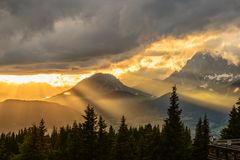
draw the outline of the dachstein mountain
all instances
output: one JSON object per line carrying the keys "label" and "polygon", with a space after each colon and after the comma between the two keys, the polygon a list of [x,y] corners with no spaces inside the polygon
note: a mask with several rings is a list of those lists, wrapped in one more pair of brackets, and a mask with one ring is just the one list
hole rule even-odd
{"label": "dachstein mountain", "polygon": [[167,81],[176,84],[188,86],[194,88],[195,88],[223,93],[234,94],[239,94],[239,84],[238,86],[240,79],[240,66],[231,63],[225,59],[220,56],[216,56],[209,53],[197,53],[197,54],[193,56],[179,72],[176,72],[169,76],[166,80]]}

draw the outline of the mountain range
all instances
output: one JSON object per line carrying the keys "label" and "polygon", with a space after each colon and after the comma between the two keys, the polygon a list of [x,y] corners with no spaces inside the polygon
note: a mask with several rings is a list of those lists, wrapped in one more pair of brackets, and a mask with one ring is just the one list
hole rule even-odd
{"label": "mountain range", "polygon": [[[120,118],[123,114],[127,117],[128,121],[131,125],[137,125],[148,122],[156,124],[162,124],[164,119],[167,115],[167,109],[169,106],[169,101],[170,93],[166,93],[164,96],[156,97],[142,91],[132,88],[126,86],[118,79],[112,75],[106,74],[98,73],[89,78],[86,79],[77,84],[76,86],[69,90],[65,92],[48,99],[48,101],[59,103],[69,107],[83,113],[83,108],[79,106],[85,106],[89,104],[94,105],[96,110],[99,114],[104,116],[107,121],[112,124],[118,124]],[[183,118],[186,123],[193,129],[199,117],[205,114],[209,116],[210,123],[212,128],[218,128],[222,126],[226,123],[228,110],[221,110],[218,106],[189,97],[180,94],[180,106],[183,110]],[[169,92],[171,89],[169,87]]]}
{"label": "mountain range", "polygon": [[[87,105],[93,105],[98,115],[102,115],[107,122],[115,126],[119,124],[120,116],[125,115],[130,125],[139,125],[147,123],[162,124],[167,115],[167,109],[169,106],[169,101],[170,93],[166,93],[162,96],[158,97],[137,89],[129,87],[111,74],[98,73],[83,80],[70,89],[42,101],[34,101],[8,100],[0,103],[0,127],[3,131],[16,130],[40,121],[41,118],[44,118],[49,127],[65,125],[71,123],[75,120],[82,121],[82,116]],[[239,94],[239,82],[240,68],[237,66],[220,57],[209,54],[198,53],[189,60],[181,70],[172,74],[164,81],[174,84],[182,85],[190,87],[194,90],[205,90],[211,92],[225,93],[227,90],[227,94]],[[193,130],[199,117],[207,114],[214,132],[226,124],[229,108],[223,109],[215,104],[194,98],[185,94],[179,93],[180,103],[182,110],[182,117],[185,123]],[[172,90],[169,87],[169,92]]]}

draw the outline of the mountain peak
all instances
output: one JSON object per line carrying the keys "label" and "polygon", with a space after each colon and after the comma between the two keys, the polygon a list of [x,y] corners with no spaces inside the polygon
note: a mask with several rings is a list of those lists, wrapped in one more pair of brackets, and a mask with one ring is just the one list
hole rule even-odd
{"label": "mountain peak", "polygon": [[187,62],[180,72],[186,72],[195,74],[199,74],[199,75],[203,74],[207,74],[211,75],[216,74],[238,74],[240,73],[240,69],[239,66],[237,66],[231,63],[226,59],[219,55],[215,55],[211,53],[207,52],[207,53],[198,52],[189,60]]}
{"label": "mountain peak", "polygon": [[209,52],[205,53],[199,52],[194,55],[179,72],[175,72],[169,76],[166,80],[173,83],[185,85],[203,89],[203,88],[212,91],[218,91],[222,92],[222,91],[226,92],[224,86],[227,86],[240,78],[240,67],[232,63],[231,63],[226,59],[219,55],[215,55]]}
{"label": "mountain peak", "polygon": [[120,97],[133,97],[131,96],[140,97],[152,97],[150,94],[146,93],[143,92],[133,88],[131,88],[125,85],[118,79],[113,75],[111,74],[100,73],[96,73],[90,77],[83,80],[79,82],[76,86],[69,90],[69,92],[80,93],[82,97],[86,97],[88,95],[84,95],[88,92],[94,93],[95,94],[99,94],[99,96],[107,96],[105,95]]}
{"label": "mountain peak", "polygon": [[96,73],[90,77],[83,80],[76,85],[77,88],[81,86],[90,86],[96,89],[102,88],[107,89],[114,90],[118,90],[124,86],[116,77],[110,74],[100,73]]}
{"label": "mountain peak", "polygon": [[194,59],[201,59],[214,58],[218,57],[218,56],[213,54],[209,52],[198,52],[191,58]]}
{"label": "mountain peak", "polygon": [[92,79],[90,80],[103,81],[119,81],[114,75],[105,73],[97,73],[88,78],[88,80]]}

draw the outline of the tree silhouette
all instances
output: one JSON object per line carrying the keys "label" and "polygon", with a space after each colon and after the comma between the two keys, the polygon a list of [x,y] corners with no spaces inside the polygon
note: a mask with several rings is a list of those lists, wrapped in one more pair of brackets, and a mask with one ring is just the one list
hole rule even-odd
{"label": "tree silhouette", "polygon": [[172,91],[170,99],[170,106],[168,109],[168,117],[165,121],[165,123],[163,126],[161,137],[162,146],[161,151],[161,159],[172,160],[182,160],[186,158],[184,157],[188,157],[188,156],[184,154],[189,153],[187,150],[188,148],[185,141],[186,135],[186,134],[183,123],[181,120],[181,114],[182,110],[179,107],[179,99],[177,93],[177,89],[175,85],[172,89]]}
{"label": "tree silhouette", "polygon": [[85,115],[83,115],[83,117],[85,120],[85,122],[83,124],[83,152],[82,157],[85,159],[93,160],[96,159],[96,151],[97,133],[97,116],[95,112],[93,107],[91,106],[87,106],[87,108],[85,111]]}
{"label": "tree silhouette", "polygon": [[132,152],[131,147],[130,149],[129,136],[128,128],[126,124],[126,120],[124,116],[122,116],[121,123],[117,136],[116,148],[116,152],[115,159],[118,160],[129,160],[133,159]]}
{"label": "tree silhouette", "polygon": [[224,139],[235,139],[240,138],[240,98],[239,98],[235,105],[234,105],[232,110],[231,111],[229,115],[229,119],[228,126],[221,131],[221,137]]}
{"label": "tree silhouette", "polygon": [[46,160],[48,157],[47,142],[45,138],[46,128],[43,120],[42,119],[39,125],[39,126],[34,125],[29,129],[28,133],[25,138],[23,143],[19,146],[20,154],[17,155],[12,159],[17,160]]}

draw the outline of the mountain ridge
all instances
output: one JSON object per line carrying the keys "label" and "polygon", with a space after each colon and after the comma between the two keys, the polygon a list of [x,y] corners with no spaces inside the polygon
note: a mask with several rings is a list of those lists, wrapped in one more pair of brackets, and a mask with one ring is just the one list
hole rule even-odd
{"label": "mountain ridge", "polygon": [[220,56],[211,54],[212,53],[203,53],[199,52],[194,55],[191,59],[187,61],[186,65],[179,71],[172,74],[167,78],[164,80],[175,84],[190,86],[194,89],[199,89],[211,91],[215,91],[221,93],[236,94],[233,92],[228,92],[229,88],[228,86],[237,81],[240,80],[240,66],[238,66],[232,63]]}
{"label": "mountain ridge", "polygon": [[55,126],[56,127],[58,127],[63,126],[68,124],[72,124],[75,120],[78,121],[82,120],[81,114],[75,110],[71,109],[68,107],[55,103],[43,101],[36,100],[30,101],[32,100],[23,100],[9,99],[2,102],[0,102],[0,131],[2,132],[17,131],[20,129],[31,126],[32,124],[37,123],[42,119],[45,121],[48,128],[51,129]]}
{"label": "mountain ridge", "polygon": [[[113,124],[117,123],[122,115],[124,115],[127,117],[130,124],[137,123],[135,124],[150,122],[157,122],[161,124],[164,118],[167,114],[167,110],[169,99],[169,93],[159,97],[151,96],[148,93],[147,96],[139,96],[131,93],[134,97],[128,95],[115,97],[111,95],[116,90],[117,94],[122,93],[123,90],[128,91],[141,92],[126,86],[118,79],[112,75],[106,74],[101,73],[88,78],[79,83],[72,89],[66,92],[59,95],[52,100],[56,102],[63,103],[67,106],[71,105],[72,108],[76,104],[75,109],[83,113],[83,108],[89,104],[94,105],[96,110],[99,115],[103,115],[109,123]],[[191,125],[191,129],[194,129],[196,123],[199,117],[204,115],[205,112],[214,118],[211,121],[213,125],[212,126],[216,128],[223,125],[228,111],[219,111],[220,108],[211,104],[198,101],[186,96],[179,94],[180,98],[180,102],[184,107],[184,115],[185,119],[189,118],[191,120],[186,120],[187,124]],[[216,120],[220,117],[224,117],[222,121],[217,124]],[[92,94],[94,96],[85,96],[84,91]],[[85,101],[85,102],[81,104],[84,107],[80,107],[80,103],[80,102]],[[111,85],[107,82],[106,78],[110,80]],[[91,84],[96,81],[97,78],[97,83],[92,85]],[[215,110],[210,108],[207,107],[215,107]],[[116,117],[116,110],[118,115]],[[143,117],[146,119],[141,119]],[[114,112],[110,111],[114,110]]]}

